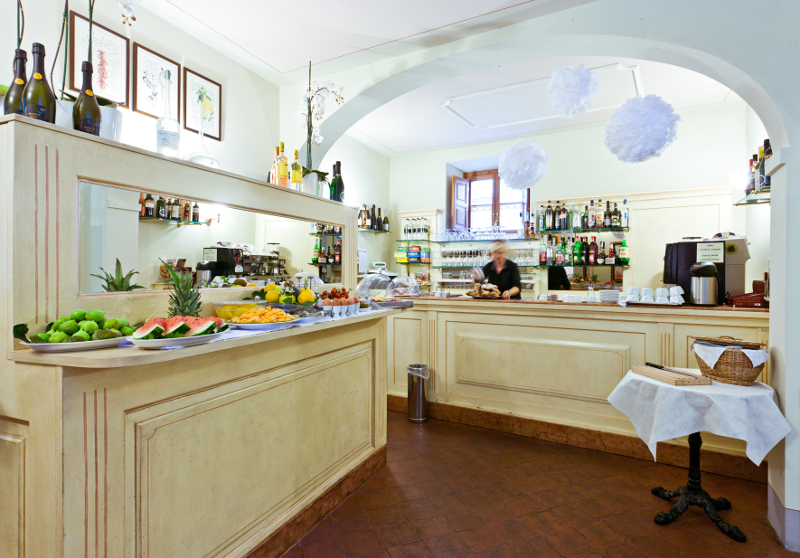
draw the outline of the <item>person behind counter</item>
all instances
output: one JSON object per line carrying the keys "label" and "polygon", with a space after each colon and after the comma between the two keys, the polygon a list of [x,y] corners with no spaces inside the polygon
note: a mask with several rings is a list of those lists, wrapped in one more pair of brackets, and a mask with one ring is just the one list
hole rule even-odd
{"label": "person behind counter", "polygon": [[[506,242],[497,240],[489,246],[488,252],[493,260],[482,267],[483,277],[490,283],[496,285],[502,294],[502,299],[521,299],[521,284],[519,268],[515,263],[507,258],[508,250],[508,246]],[[477,273],[473,270],[473,282],[477,281],[481,279]]]}

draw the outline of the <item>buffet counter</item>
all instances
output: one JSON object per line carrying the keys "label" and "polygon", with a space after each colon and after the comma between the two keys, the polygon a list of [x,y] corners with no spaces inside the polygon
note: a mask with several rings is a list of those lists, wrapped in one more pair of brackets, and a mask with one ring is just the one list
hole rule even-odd
{"label": "buffet counter", "polygon": [[[668,366],[698,368],[692,349],[691,336],[731,336],[749,341],[768,342],[769,316],[768,310],[677,306],[622,307],[614,304],[561,303],[526,300],[475,300],[467,298],[436,298],[428,296],[414,299],[414,309],[389,319],[389,394],[401,397],[407,396],[407,365],[414,363],[428,364],[432,370],[429,399],[467,410],[482,410],[556,425],[609,433],[636,436],[631,422],[607,402],[608,395],[633,366],[651,362]],[[744,456],[742,442],[708,435],[705,447]],[[758,381],[770,383],[769,363]]]}

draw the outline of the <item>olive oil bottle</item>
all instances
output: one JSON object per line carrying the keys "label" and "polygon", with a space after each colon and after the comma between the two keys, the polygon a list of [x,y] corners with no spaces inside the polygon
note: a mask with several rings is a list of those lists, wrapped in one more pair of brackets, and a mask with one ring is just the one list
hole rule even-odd
{"label": "olive oil bottle", "polygon": [[54,95],[45,75],[45,46],[39,43],[33,43],[32,53],[34,65],[31,77],[24,89],[22,103],[24,115],[33,118],[52,123],[54,124],[56,119],[56,104]]}
{"label": "olive oil bottle", "polygon": [[25,87],[27,82],[26,73],[27,52],[21,49],[16,49],[14,60],[14,79],[5,96],[4,105],[4,114],[22,114],[22,100]]}
{"label": "olive oil bottle", "polygon": [[91,62],[85,61],[82,64],[81,69],[83,76],[83,81],[80,94],[73,107],[73,123],[74,129],[93,135],[99,136],[102,117],[99,104],[92,90],[92,78],[93,68]]}

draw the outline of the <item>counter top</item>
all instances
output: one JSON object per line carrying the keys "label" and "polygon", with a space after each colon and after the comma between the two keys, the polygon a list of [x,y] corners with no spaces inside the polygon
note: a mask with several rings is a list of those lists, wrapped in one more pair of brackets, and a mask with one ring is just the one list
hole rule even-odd
{"label": "counter top", "polygon": [[131,346],[64,353],[41,353],[26,348],[15,340],[16,349],[10,353],[9,360],[18,362],[78,368],[114,368],[154,364],[174,360],[281,339],[288,337],[312,333],[387,317],[403,312],[397,309],[386,309],[363,313],[355,317],[341,318],[310,324],[299,324],[277,331],[265,331],[259,334],[241,338],[225,339],[203,344],[176,349],[156,350],[148,350]]}

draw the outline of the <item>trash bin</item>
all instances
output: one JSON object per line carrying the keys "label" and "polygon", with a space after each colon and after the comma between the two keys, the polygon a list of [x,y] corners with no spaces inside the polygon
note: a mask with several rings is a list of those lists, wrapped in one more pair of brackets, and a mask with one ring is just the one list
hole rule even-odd
{"label": "trash bin", "polygon": [[426,422],[429,417],[429,406],[426,395],[426,382],[430,376],[430,372],[428,366],[423,364],[412,364],[407,367],[408,377],[408,403],[407,416],[409,422],[418,423]]}

